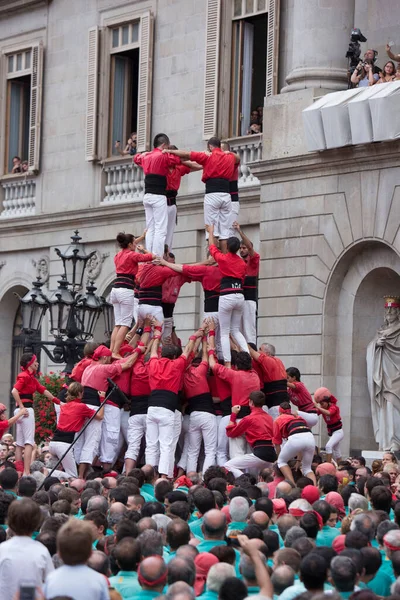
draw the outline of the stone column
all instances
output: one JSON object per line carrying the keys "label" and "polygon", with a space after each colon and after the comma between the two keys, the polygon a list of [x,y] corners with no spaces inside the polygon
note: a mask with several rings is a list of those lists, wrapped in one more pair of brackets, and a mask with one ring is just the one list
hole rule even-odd
{"label": "stone column", "polygon": [[280,92],[288,92],[300,90],[307,88],[322,88],[333,91],[345,89],[347,78],[347,60],[345,56],[350,39],[350,33],[354,23],[354,16],[355,0],[294,0],[293,5],[293,17],[289,20],[293,29],[292,33],[293,45],[290,69],[286,79],[286,85]]}

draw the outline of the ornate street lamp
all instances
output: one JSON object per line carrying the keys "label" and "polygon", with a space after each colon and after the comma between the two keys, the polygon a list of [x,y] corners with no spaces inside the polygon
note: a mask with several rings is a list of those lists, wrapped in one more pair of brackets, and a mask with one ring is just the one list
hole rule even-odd
{"label": "ornate street lamp", "polygon": [[68,282],[63,274],[58,282],[59,286],[52,294],[49,299],[50,321],[50,330],[55,337],[61,337],[66,334],[70,328],[73,320],[72,313],[75,300],[71,292],[68,288]]}
{"label": "ornate street lamp", "polygon": [[15,294],[18,298],[21,304],[22,322],[22,328],[29,336],[40,332],[43,319],[48,307],[48,300],[41,290],[43,284],[38,276],[36,281],[32,282],[33,287],[22,299],[16,292]]}
{"label": "ornate street lamp", "polygon": [[88,261],[96,252],[94,251],[87,255],[85,252],[83,244],[80,243],[81,238],[77,229],[71,237],[72,242],[63,254],[58,248],[54,249],[63,262],[65,279],[72,287],[72,293],[75,293],[83,288],[83,280],[86,267]]}
{"label": "ornate street lamp", "polygon": [[74,310],[74,316],[75,322],[78,332],[76,337],[81,340],[86,341],[90,339],[93,335],[97,321],[102,311],[103,305],[101,298],[95,295],[96,288],[93,281],[87,283],[86,294],[78,296]]}

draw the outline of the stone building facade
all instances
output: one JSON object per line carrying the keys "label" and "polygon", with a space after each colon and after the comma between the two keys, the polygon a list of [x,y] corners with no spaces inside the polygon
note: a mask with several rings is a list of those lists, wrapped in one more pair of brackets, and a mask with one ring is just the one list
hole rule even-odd
{"label": "stone building facade", "polygon": [[[100,295],[108,293],[114,274],[115,235],[122,229],[137,234],[144,229],[142,173],[115,152],[115,140],[125,141],[136,130],[139,150],[149,148],[153,134],[164,130],[179,148],[203,149],[208,136],[219,134],[242,156],[239,185],[241,202],[240,221],[261,254],[258,331],[260,340],[272,341],[287,366],[298,366],[305,382],[312,391],[323,383],[339,396],[347,436],[344,450],[375,449],[366,380],[365,348],[383,319],[383,294],[400,292],[399,143],[395,141],[310,153],[306,150],[300,112],[321,95],[347,87],[345,55],[353,25],[361,28],[371,47],[379,50],[378,64],[385,64],[385,43],[392,39],[400,52],[396,0],[209,0],[0,0],[0,192],[0,382],[4,391],[10,386],[20,345],[18,303],[14,293],[24,294],[38,272],[50,290],[55,289],[62,269],[53,249],[66,247],[74,229],[78,229],[88,251],[98,250],[91,273]],[[174,243],[177,262],[193,262],[204,257],[202,186],[198,173],[183,179],[178,205],[178,222]],[[201,296],[198,284],[184,285],[176,310],[176,325],[183,339],[200,322]],[[248,135],[251,109],[264,105],[263,134]],[[12,157],[17,154],[29,162],[26,174],[11,174]],[[47,322],[43,324],[42,338],[49,337]],[[43,371],[52,366],[42,354]]]}

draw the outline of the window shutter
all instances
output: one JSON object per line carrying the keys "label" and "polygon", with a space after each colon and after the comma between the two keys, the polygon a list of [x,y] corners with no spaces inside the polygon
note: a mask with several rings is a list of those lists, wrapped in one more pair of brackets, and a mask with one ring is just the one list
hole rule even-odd
{"label": "window shutter", "polygon": [[266,97],[277,94],[278,76],[279,44],[279,24],[280,4],[280,0],[268,0],[268,19],[267,42],[267,66],[266,89]]}
{"label": "window shutter", "polygon": [[28,165],[30,170],[39,170],[40,160],[40,145],[41,123],[42,92],[43,72],[43,45],[41,41],[39,44],[32,46],[32,62],[31,83],[30,106],[29,139],[29,148]]}
{"label": "window shutter", "polygon": [[141,16],[140,27],[140,44],[139,67],[138,102],[137,146],[137,151],[140,152],[150,149],[151,108],[152,75],[153,67],[153,30],[154,24],[152,15],[149,11]]}
{"label": "window shutter", "polygon": [[216,135],[217,123],[218,76],[219,64],[219,46],[220,34],[221,4],[221,0],[207,0],[206,35],[205,77],[204,100],[203,139],[207,139]]}
{"label": "window shutter", "polygon": [[87,99],[86,122],[86,129],[85,152],[87,161],[94,161],[97,155],[96,151],[97,133],[97,114],[98,92],[98,68],[99,46],[99,29],[97,26],[89,29],[88,38],[88,78]]}

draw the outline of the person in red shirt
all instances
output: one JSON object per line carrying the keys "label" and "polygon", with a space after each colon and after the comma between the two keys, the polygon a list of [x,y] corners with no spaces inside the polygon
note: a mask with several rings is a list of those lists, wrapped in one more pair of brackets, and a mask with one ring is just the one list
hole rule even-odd
{"label": "person in red shirt", "polygon": [[207,340],[203,337],[202,344],[202,357],[194,359],[191,365],[189,365],[184,373],[183,382],[183,389],[185,398],[188,402],[188,406],[186,412],[189,416],[188,444],[187,457],[187,472],[198,472],[197,466],[202,440],[204,444],[205,457],[202,469],[203,473],[211,466],[215,465],[216,461],[217,441],[217,423],[213,401],[207,379],[207,374],[209,366],[207,348]]}
{"label": "person in red shirt", "polygon": [[215,235],[219,237],[222,251],[226,251],[227,247],[227,240],[230,234],[230,228],[233,220],[232,215],[232,205],[230,193],[230,182],[233,178],[235,166],[239,161],[239,157],[231,152],[227,153],[221,150],[221,142],[217,137],[213,137],[208,140],[207,147],[207,152],[190,152],[182,150],[165,150],[185,160],[194,161],[203,167],[202,181],[206,184],[204,203],[204,223],[215,226]]}
{"label": "person in red shirt", "polygon": [[301,381],[301,375],[299,370],[295,367],[290,367],[286,369],[287,377],[288,392],[290,400],[297,408],[298,415],[304,419],[309,427],[314,427],[318,421],[318,413],[310,393]]}
{"label": "person in red shirt", "polygon": [[341,417],[340,410],[337,404],[338,400],[333,395],[327,388],[321,387],[315,391],[313,400],[319,414],[321,414],[327,426],[328,434],[330,438],[326,445],[326,461],[331,463],[332,455],[335,461],[339,461],[341,458],[340,443],[344,437],[343,427]]}
{"label": "person in red shirt", "polygon": [[[162,338],[164,343],[169,343],[174,325],[173,315],[176,303],[182,286],[186,283],[192,281],[181,273],[175,273],[174,275],[165,281],[162,287],[162,305],[164,321],[163,334]],[[167,252],[161,264],[168,266],[175,263],[175,256],[172,252]]]}
{"label": "person in red shirt", "polygon": [[189,341],[182,353],[179,356],[179,348],[173,345],[163,345],[160,358],[158,352],[161,336],[162,324],[154,319],[153,323],[154,337],[148,368],[150,392],[146,423],[146,463],[154,467],[158,464],[159,475],[165,478],[173,476],[173,462],[172,458],[175,454],[176,444],[180,434],[176,435],[176,412],[178,412],[178,393],[182,387],[183,375],[187,365],[187,361],[197,338],[203,335],[205,329],[199,329],[194,335],[190,336]]}
{"label": "person in red shirt", "polygon": [[[294,483],[293,473],[287,462],[296,457],[302,461],[302,471],[303,475],[309,477],[316,484],[316,479],[311,467],[316,445],[314,437],[305,420],[298,416],[292,414],[289,402],[281,402],[279,409],[279,417],[274,421],[273,428],[273,442],[275,445],[278,456],[277,464],[283,475],[288,479]],[[284,439],[286,443],[282,445]]]}
{"label": "person in red shirt", "polygon": [[133,162],[144,170],[145,178],[145,193],[143,199],[146,221],[146,247],[149,251],[154,253],[159,256],[163,256],[168,224],[167,200],[166,197],[167,179],[170,167],[180,164],[180,159],[169,153],[164,152],[170,145],[170,140],[166,134],[160,133],[155,136],[153,144],[154,148],[151,152],[147,152],[142,154],[136,154],[133,158]]}
{"label": "person in red shirt", "polygon": [[242,332],[248,343],[256,344],[257,340],[257,313],[258,291],[258,281],[260,261],[260,255],[255,251],[251,241],[242,230],[239,224],[235,221],[233,225],[234,230],[238,232],[241,238],[241,241],[239,254],[246,264],[246,272],[243,286],[245,302],[244,303],[242,325]]}
{"label": "person in red shirt", "polygon": [[[81,430],[86,420],[94,416],[96,411],[90,408],[85,404],[81,402],[83,395],[83,386],[77,382],[73,382],[68,387],[65,404],[61,404],[60,410],[60,414],[55,433],[49,447],[49,452],[59,459],[62,457],[74,440],[75,434]],[[69,477],[77,478],[77,470],[74,455],[74,448],[72,448],[63,459],[62,464],[64,470]],[[94,418],[98,420],[102,420],[104,415],[104,407],[102,407]]]}
{"label": "person in red shirt", "polygon": [[163,323],[164,319],[164,315],[162,307],[162,286],[167,279],[175,276],[175,272],[171,269],[166,261],[162,263],[169,266],[164,266],[156,264],[146,264],[142,266],[140,273],[139,303],[138,312],[138,320],[143,322],[148,314],[153,315],[157,321]]}
{"label": "person in red shirt", "polygon": [[213,226],[206,225],[206,229],[209,231],[210,241],[209,251],[211,255],[217,262],[222,276],[221,281],[218,313],[221,335],[221,343],[223,356],[226,366],[230,366],[231,361],[230,344],[230,336],[232,336],[242,352],[248,352],[248,348],[246,340],[240,330],[243,313],[244,302],[243,287],[243,282],[246,270],[246,265],[242,259],[237,255],[240,245],[239,240],[235,237],[230,237],[227,242],[228,253],[224,254],[216,247],[216,241],[214,237],[214,230]]}
{"label": "person in red shirt", "polygon": [[119,352],[122,344],[132,324],[134,309],[134,295],[135,277],[138,271],[138,262],[149,262],[156,258],[155,254],[149,253],[143,254],[136,251],[135,239],[133,235],[120,232],[117,236],[117,243],[121,249],[114,258],[114,262],[116,270],[116,277],[111,290],[110,301],[114,308],[114,316],[115,324],[111,338],[110,347],[113,358],[119,359],[122,358]]}
{"label": "person in red shirt", "polygon": [[37,392],[46,396],[50,401],[54,401],[54,396],[37,380],[36,375],[39,365],[36,355],[32,353],[24,353],[20,359],[21,371],[18,375],[16,382],[11,392],[16,404],[15,415],[22,409],[26,408],[29,414],[22,419],[17,421],[16,428],[16,451],[15,453],[16,461],[22,461],[22,450],[24,447],[24,475],[29,475],[32,458],[33,447],[35,443],[35,420],[33,406],[33,394]]}
{"label": "person in red shirt", "polygon": [[12,417],[8,419],[6,417],[6,412],[7,408],[4,404],[0,403],[0,440],[7,430],[10,427],[20,419],[23,417],[28,417],[29,414],[26,408],[19,409],[17,413]]}
{"label": "person in red shirt", "polygon": [[246,416],[237,423],[236,419],[242,407],[238,405],[232,407],[232,412],[229,423],[226,428],[226,434],[231,439],[244,435],[247,442],[252,449],[252,452],[232,458],[225,464],[225,468],[233,473],[235,477],[241,476],[244,470],[256,468],[260,470],[271,466],[276,459],[276,453],[272,442],[273,432],[273,420],[262,408],[265,403],[265,395],[260,391],[253,391],[249,397],[250,414]]}
{"label": "person in red shirt", "polygon": [[[120,411],[119,406],[109,400],[105,407],[103,423],[94,420],[85,431],[75,448],[75,456],[79,465],[79,477],[84,479],[88,466],[92,463],[97,451],[102,435],[103,439],[101,446],[102,452],[100,457],[104,470],[109,470],[118,444],[120,425]],[[126,359],[116,361],[111,364],[111,350],[104,345],[100,345],[93,354],[93,362],[85,370],[82,377],[82,384],[84,388],[83,401],[91,408],[100,406],[99,394],[105,395],[109,386],[107,379],[120,375],[123,370],[130,369],[137,359],[138,353],[142,352],[141,347],[134,350],[133,354]]]}
{"label": "person in red shirt", "polygon": [[[181,182],[183,176],[195,171],[202,170],[201,166],[194,162],[188,161],[183,161],[185,162],[170,167],[167,177],[167,186],[166,191],[167,205],[168,219],[167,234],[165,242],[166,249],[165,252],[172,252],[173,237],[177,220],[177,210],[176,201]],[[178,149],[175,145],[170,145],[170,149],[176,150]]]}
{"label": "person in red shirt", "polygon": [[272,344],[266,343],[262,343],[258,352],[249,345],[249,351],[252,358],[255,362],[255,367],[259,373],[262,384],[262,389],[266,396],[266,404],[269,413],[274,420],[279,414],[279,406],[281,402],[288,401],[287,382],[287,376],[285,368],[282,361],[275,355],[275,348]]}

